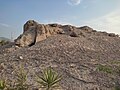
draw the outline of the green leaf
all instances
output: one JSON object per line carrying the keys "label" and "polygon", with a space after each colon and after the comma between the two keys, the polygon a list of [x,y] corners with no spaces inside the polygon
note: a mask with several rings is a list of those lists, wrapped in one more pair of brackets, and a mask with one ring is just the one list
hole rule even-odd
{"label": "green leaf", "polygon": [[37,75],[38,79],[39,77],[39,81],[37,81],[37,82],[44,87],[46,87],[46,90],[50,90],[50,89],[55,87],[56,85],[57,87],[57,83],[61,80],[61,75],[59,75],[54,71],[53,71],[51,67],[49,68],[48,68],[42,72],[42,75],[40,76]]}

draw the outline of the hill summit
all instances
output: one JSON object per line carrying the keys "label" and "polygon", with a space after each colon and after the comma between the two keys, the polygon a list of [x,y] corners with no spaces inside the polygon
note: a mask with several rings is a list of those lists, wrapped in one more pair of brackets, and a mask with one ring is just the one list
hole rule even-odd
{"label": "hill summit", "polygon": [[68,35],[72,37],[76,37],[83,36],[89,37],[89,33],[91,35],[93,34],[99,36],[101,35],[106,36],[104,35],[109,36],[115,37],[118,35],[112,34],[114,33],[108,34],[106,32],[100,33],[97,32],[91,28],[87,26],[79,27],[77,27],[69,25],[52,24],[46,24],[48,25],[40,24],[37,22],[33,20],[30,20],[28,21],[24,24],[23,34],[18,37],[15,41],[15,44],[22,47],[26,46],[30,46],[36,43],[37,42],[44,40],[49,37],[57,34],[63,34]]}
{"label": "hill summit", "polygon": [[29,90],[36,90],[33,88],[38,88],[38,84],[36,83],[34,77],[35,79],[36,74],[40,74],[42,69],[43,70],[48,67],[51,67],[62,76],[62,80],[60,82],[61,89],[57,89],[60,90],[115,90],[116,88],[120,88],[120,38],[119,36],[114,34],[115,33],[110,33],[97,31],[87,26],[77,27],[71,25],[49,24],[40,24],[34,20],[30,20],[25,23],[23,31],[23,33],[16,39],[14,43],[9,43],[8,45],[2,46],[0,48],[0,79],[4,77],[8,80],[8,82],[13,84],[16,79],[15,74],[15,69],[19,70],[19,66],[22,64],[25,68],[25,69],[28,73],[27,80],[27,82],[30,86]]}

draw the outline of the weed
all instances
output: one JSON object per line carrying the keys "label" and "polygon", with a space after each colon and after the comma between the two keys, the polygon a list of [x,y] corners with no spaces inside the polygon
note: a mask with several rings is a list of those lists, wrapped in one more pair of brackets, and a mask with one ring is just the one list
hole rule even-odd
{"label": "weed", "polygon": [[114,90],[120,90],[120,87],[116,86]]}
{"label": "weed", "polygon": [[0,80],[0,90],[4,90],[6,88],[6,84],[5,80]]}
{"label": "weed", "polygon": [[111,74],[113,73],[113,69],[111,67],[104,65],[99,65],[97,68],[98,71],[101,71]]}

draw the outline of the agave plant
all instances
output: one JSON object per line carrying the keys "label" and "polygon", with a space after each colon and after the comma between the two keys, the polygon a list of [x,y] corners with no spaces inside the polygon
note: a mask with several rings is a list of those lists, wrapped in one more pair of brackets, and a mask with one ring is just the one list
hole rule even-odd
{"label": "agave plant", "polygon": [[6,87],[6,85],[5,80],[0,80],[0,90],[4,90]]}
{"label": "agave plant", "polygon": [[19,71],[16,72],[16,77],[17,79],[15,83],[17,83],[15,85],[15,89],[18,90],[28,90],[28,85],[26,84],[27,78],[27,74],[28,74],[24,69],[21,65]]}
{"label": "agave plant", "polygon": [[51,69],[51,67],[43,71],[41,76],[37,75],[38,78],[37,81],[42,87],[42,88],[46,88],[46,90],[50,90],[54,88],[59,87],[58,83],[61,79],[61,75],[59,75],[54,71]]}

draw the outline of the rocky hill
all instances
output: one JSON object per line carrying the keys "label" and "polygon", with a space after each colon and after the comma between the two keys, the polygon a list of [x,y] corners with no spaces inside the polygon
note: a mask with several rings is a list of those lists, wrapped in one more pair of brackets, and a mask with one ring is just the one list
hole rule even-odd
{"label": "rocky hill", "polygon": [[87,26],[79,27],[77,27],[69,25],[49,24],[45,25],[46,24],[40,24],[33,20],[30,20],[25,23],[23,33],[16,39],[14,43],[11,43],[7,45],[0,47],[0,78],[5,77],[6,77],[9,82],[10,82],[16,79],[15,78],[14,74],[15,68],[13,67],[19,68],[19,65],[22,63],[27,71],[29,70],[27,84],[28,82],[31,86],[30,90],[35,87],[37,87],[37,83],[34,82],[35,73],[39,73],[44,69],[50,66],[57,72],[62,75],[62,79],[60,83],[61,89],[59,90],[115,90],[115,88],[120,88],[120,38],[119,36],[112,33],[100,32],[97,31]]}

